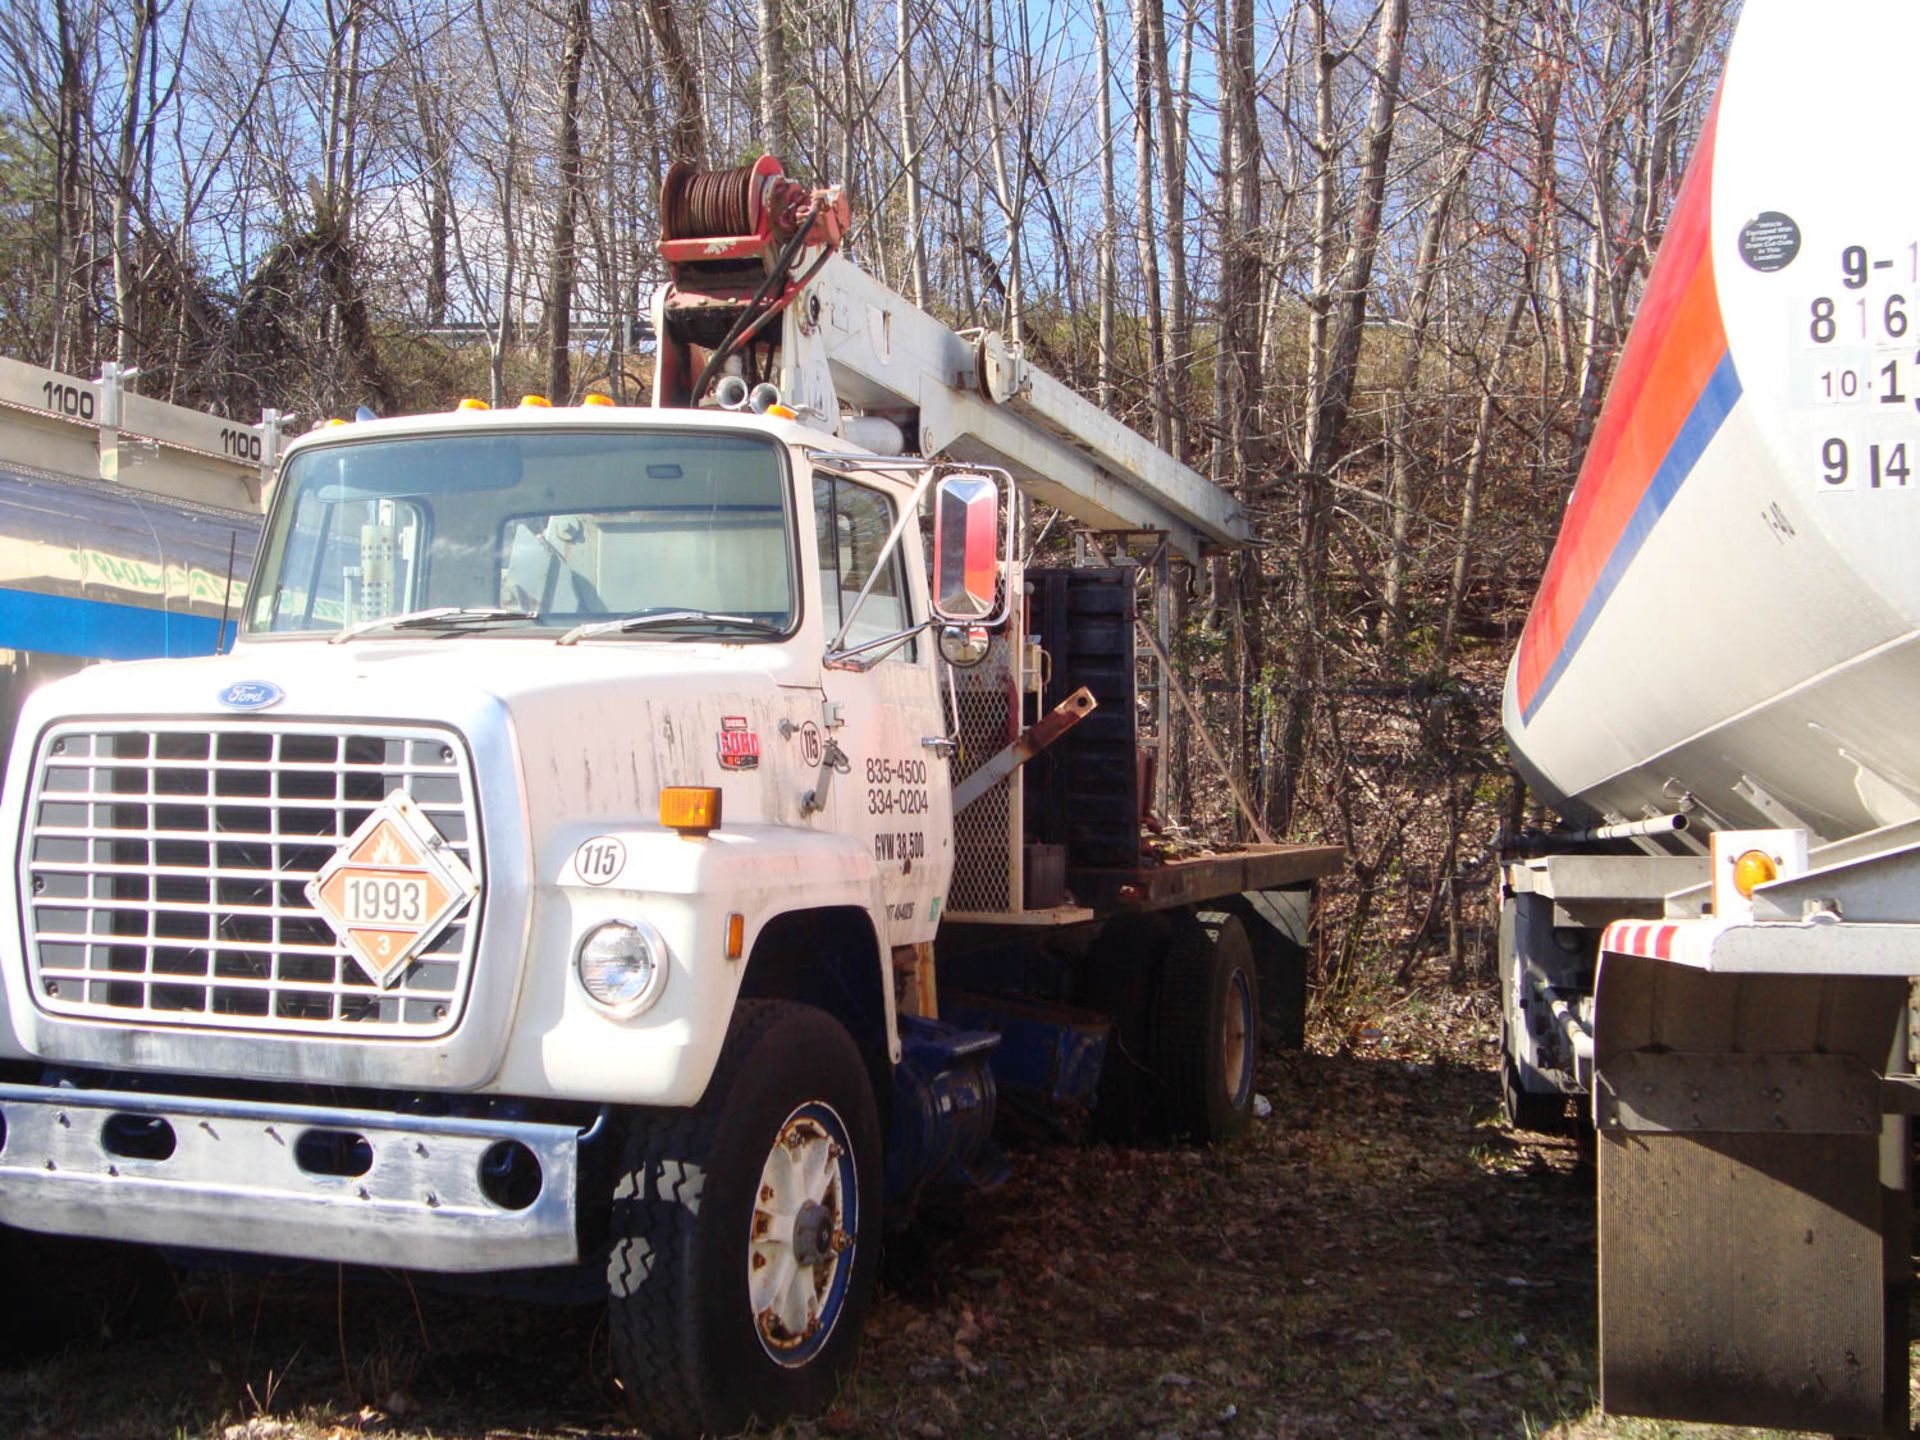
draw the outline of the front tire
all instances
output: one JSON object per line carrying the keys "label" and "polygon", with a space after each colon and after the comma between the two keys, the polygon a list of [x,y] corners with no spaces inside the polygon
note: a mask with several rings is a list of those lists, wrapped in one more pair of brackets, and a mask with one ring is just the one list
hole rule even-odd
{"label": "front tire", "polygon": [[880,1140],[875,1102],[865,1064],[847,1031],[821,1010],[788,1002],[742,1001],[705,1097],[693,1110],[637,1112],[628,1120],[624,1164],[615,1189],[608,1277],[613,1369],[637,1418],[656,1436],[723,1434],[819,1409],[829,1403],[856,1356],[877,1273],[881,1206]]}

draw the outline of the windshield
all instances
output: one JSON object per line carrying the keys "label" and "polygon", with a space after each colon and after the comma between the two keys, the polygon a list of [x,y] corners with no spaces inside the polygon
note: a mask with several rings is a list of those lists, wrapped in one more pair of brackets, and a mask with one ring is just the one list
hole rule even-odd
{"label": "windshield", "polygon": [[[433,435],[323,447],[295,455],[282,477],[248,613],[248,633],[331,632],[366,625],[368,634],[418,635],[439,629],[480,636],[555,632],[652,611],[711,612],[763,622],[770,636],[790,631],[795,619],[789,492],[780,447],[757,435],[662,431]],[[752,641],[761,634],[736,627],[725,638]],[[394,626],[368,625],[391,617],[403,618]]]}

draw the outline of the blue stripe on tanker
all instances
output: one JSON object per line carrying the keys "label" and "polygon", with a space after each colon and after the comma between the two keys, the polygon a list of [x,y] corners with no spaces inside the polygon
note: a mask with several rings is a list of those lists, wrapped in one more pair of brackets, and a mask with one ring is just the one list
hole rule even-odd
{"label": "blue stripe on tanker", "polygon": [[1571,630],[1529,705],[1523,710],[1523,722],[1531,722],[1584,641],[1617,584],[1742,395],[1742,388],[1730,351],[1723,355],[1651,480],[1589,594]]}
{"label": "blue stripe on tanker", "polygon": [[94,659],[120,660],[214,654],[222,623],[216,618],[0,587],[0,648]]}

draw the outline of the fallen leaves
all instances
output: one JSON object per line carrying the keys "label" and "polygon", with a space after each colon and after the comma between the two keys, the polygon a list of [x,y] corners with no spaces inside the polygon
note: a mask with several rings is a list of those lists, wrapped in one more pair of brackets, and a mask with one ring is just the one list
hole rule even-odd
{"label": "fallen leaves", "polygon": [[[1571,1439],[1610,1433],[1593,1417],[1592,1185],[1572,1146],[1514,1134],[1496,1122],[1489,999],[1441,989],[1425,1001],[1371,1009],[1357,1028],[1323,1024],[1313,1052],[1264,1058],[1260,1084],[1273,1112],[1233,1150],[1043,1146],[1014,1152],[1014,1179],[998,1192],[942,1200],[893,1243],[856,1378],[824,1415],[774,1432],[785,1440],[898,1435],[927,1440],[1285,1437],[1289,1440],[1543,1432]],[[115,1348],[111,1370],[142,1382],[101,1388],[99,1354],[62,1356],[43,1374],[0,1369],[0,1389],[26,1413],[21,1440],[80,1434],[131,1440],[160,1431],[196,1440],[605,1440],[635,1436],[605,1379],[594,1315],[420,1293],[424,1324],[403,1289],[376,1281],[350,1283],[340,1315],[330,1271],[324,1281],[190,1279],[197,1320],[186,1332]],[[268,1415],[246,1409],[245,1386],[272,1371],[279,1386]]]}

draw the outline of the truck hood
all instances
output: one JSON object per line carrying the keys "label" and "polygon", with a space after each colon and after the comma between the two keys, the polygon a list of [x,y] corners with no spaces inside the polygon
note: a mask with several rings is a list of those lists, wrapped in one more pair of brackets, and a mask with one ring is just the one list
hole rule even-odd
{"label": "truck hood", "polygon": [[[559,647],[550,640],[456,637],[434,641],[373,639],[338,646],[310,640],[248,644],[225,656],[95,666],[45,689],[22,714],[20,762],[45,716],[196,716],[230,721],[252,713],[273,721],[383,720],[445,724],[465,734],[474,745],[505,738],[515,756],[530,835],[546,834],[545,821],[562,817],[615,824],[656,818],[661,785],[720,786],[727,818],[740,822],[796,823],[805,781],[800,770],[800,730],[820,718],[817,662],[798,659],[794,646],[619,640]],[[222,701],[235,686],[247,686],[268,704],[237,707]]]}

